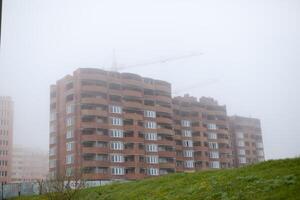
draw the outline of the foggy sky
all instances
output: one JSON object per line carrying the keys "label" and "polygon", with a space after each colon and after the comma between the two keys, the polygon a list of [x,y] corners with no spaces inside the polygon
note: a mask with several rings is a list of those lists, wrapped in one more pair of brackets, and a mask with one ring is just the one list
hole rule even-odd
{"label": "foggy sky", "polygon": [[221,0],[101,0],[4,0],[3,13],[2,45],[0,51],[0,95],[11,95],[15,105],[14,143],[48,149],[49,127],[49,86],[64,76],[71,73],[79,67],[99,66],[109,68],[112,62],[113,49],[115,48],[117,63],[127,65],[158,60],[169,57],[186,55],[192,52],[203,52],[204,55],[170,62],[129,69],[127,71],[149,77],[165,80],[171,83],[174,91],[181,95],[187,92],[196,97],[207,96],[215,98],[221,104],[226,104],[228,113],[261,118],[266,159],[288,157],[300,155],[300,50],[300,3],[296,0],[242,0],[238,1],[230,0],[225,1]]}

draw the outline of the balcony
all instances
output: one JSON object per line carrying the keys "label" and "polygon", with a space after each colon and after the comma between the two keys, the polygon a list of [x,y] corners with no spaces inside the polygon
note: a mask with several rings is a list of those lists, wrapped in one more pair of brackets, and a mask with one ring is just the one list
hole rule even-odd
{"label": "balcony", "polygon": [[82,147],[82,154],[88,153],[101,154],[108,154],[110,151],[109,147]]}
{"label": "balcony", "polygon": [[93,110],[83,109],[81,111],[81,115],[89,115],[98,116],[102,116],[106,117],[108,114],[109,113],[105,110],[95,110],[97,109]]}
{"label": "balcony", "polygon": [[80,73],[80,77],[81,79],[96,80],[101,80],[105,81],[107,80],[107,76],[105,74],[95,73]]}
{"label": "balcony", "polygon": [[142,91],[138,91],[126,89],[124,91],[123,89],[123,94],[127,96],[131,96],[135,97],[142,98]]}
{"label": "balcony", "polygon": [[125,107],[130,108],[137,108],[141,109],[142,107],[142,102],[127,101],[124,101],[123,104],[124,107],[127,108]]}
{"label": "balcony", "polygon": [[95,92],[100,92],[107,93],[107,87],[103,86],[95,85],[82,85],[81,89],[82,91]]}
{"label": "balcony", "polygon": [[155,97],[157,98],[156,99],[164,102],[171,103],[172,102],[172,98],[170,97],[159,95]]}
{"label": "balcony", "polygon": [[83,97],[85,98],[81,98],[81,103],[84,104],[99,104],[106,105],[108,103],[106,99],[102,98],[92,97]]}
{"label": "balcony", "polygon": [[157,118],[157,123],[161,123],[170,124],[172,127],[173,121],[173,120],[169,118],[163,117],[157,117],[156,120]]}

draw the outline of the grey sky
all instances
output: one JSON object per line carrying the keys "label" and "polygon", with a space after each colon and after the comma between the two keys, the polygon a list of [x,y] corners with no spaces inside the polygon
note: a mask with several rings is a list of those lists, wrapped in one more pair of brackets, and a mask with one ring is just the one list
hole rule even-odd
{"label": "grey sky", "polygon": [[[112,66],[112,49],[116,49],[118,63],[127,65],[169,57],[185,55],[191,52],[204,52],[202,56],[189,58],[166,63],[129,69],[127,71],[171,82],[174,90],[180,91],[180,95],[187,92],[195,96],[210,96],[227,105],[228,113],[261,118],[265,151],[267,159],[300,155],[300,125],[299,121],[300,105],[300,27],[300,2],[296,0],[247,0],[234,1],[212,0],[208,1],[196,0],[54,0],[4,0],[2,44],[0,55],[0,95],[11,95],[15,103],[15,143],[48,149],[49,89],[49,85],[78,68],[96,65],[106,67]],[[193,86],[199,83],[199,87]]]}

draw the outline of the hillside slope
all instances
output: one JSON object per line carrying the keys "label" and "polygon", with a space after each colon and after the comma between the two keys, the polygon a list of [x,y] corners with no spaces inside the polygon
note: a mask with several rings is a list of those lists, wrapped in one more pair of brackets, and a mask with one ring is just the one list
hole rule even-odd
{"label": "hillside slope", "polygon": [[[153,178],[134,182],[109,185],[101,187],[85,189],[78,195],[78,199],[85,200],[175,200],[230,200],[244,200],[248,199],[263,200],[275,200],[300,199],[300,158],[290,159],[269,161],[262,163],[237,169],[219,170],[215,170],[193,173],[179,173],[157,178]],[[33,200],[42,199],[46,199],[40,195],[39,197],[28,197],[18,198],[18,200],[33,199]]]}

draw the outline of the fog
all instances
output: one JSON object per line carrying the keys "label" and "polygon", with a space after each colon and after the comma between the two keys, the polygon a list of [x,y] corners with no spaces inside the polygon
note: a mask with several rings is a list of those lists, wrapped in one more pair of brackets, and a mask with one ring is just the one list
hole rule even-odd
{"label": "fog", "polygon": [[109,68],[113,61],[113,50],[115,49],[116,60],[119,65],[128,65],[156,61],[167,58],[187,55],[191,53],[204,53],[202,55],[160,63],[125,69],[126,71],[170,82],[177,95],[189,94],[197,97],[208,96],[215,98],[221,104],[226,104],[229,116],[235,114],[255,117],[261,119],[266,159],[300,156],[300,125],[299,121],[300,107],[300,33],[300,2],[296,0],[265,0],[233,1],[212,0],[208,1],[196,0],[87,0],[4,0],[3,11],[2,42],[0,51],[0,95],[12,96],[15,106],[14,143],[41,148],[48,150],[49,126],[49,86],[65,75],[70,74],[79,67],[90,67],[95,66]]}

